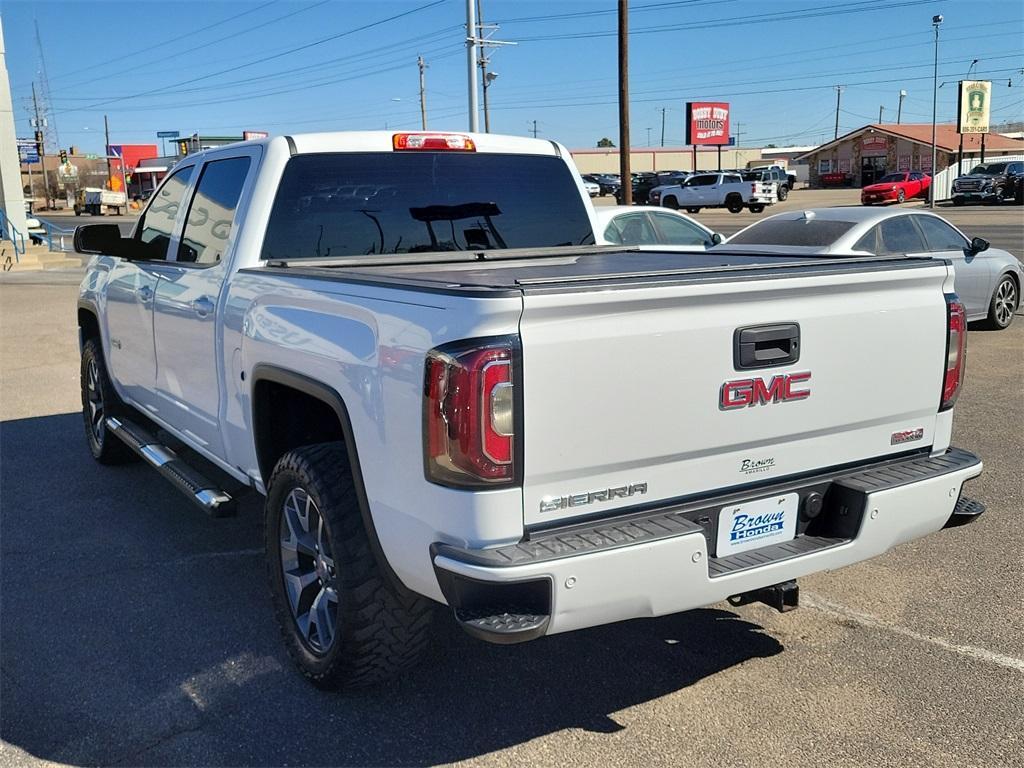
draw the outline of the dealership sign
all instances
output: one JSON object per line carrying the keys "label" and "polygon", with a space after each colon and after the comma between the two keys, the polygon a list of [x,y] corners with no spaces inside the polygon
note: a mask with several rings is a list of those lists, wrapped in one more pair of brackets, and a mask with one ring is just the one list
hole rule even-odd
{"label": "dealership sign", "polygon": [[258,139],[263,139],[268,137],[270,133],[263,131],[243,131],[243,141],[246,141]]}
{"label": "dealership sign", "polygon": [[686,145],[729,145],[730,141],[729,132],[729,117],[730,107],[729,103],[713,102],[686,102]]}
{"label": "dealership sign", "polygon": [[958,134],[989,134],[991,85],[991,81],[960,81],[960,85],[958,101]]}

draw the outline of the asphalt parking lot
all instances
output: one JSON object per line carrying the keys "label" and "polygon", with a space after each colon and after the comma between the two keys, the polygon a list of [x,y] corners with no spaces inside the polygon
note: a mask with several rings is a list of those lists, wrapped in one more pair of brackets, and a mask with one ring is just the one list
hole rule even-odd
{"label": "asphalt parking lot", "polygon": [[[1006,332],[970,332],[966,384],[957,407],[954,442],[983,456],[986,472],[967,491],[989,506],[979,522],[910,543],[870,562],[802,580],[802,609],[782,615],[757,604],[734,609],[725,603],[687,614],[621,623],[510,647],[491,646],[469,639],[439,609],[434,640],[421,666],[390,686],[359,695],[322,693],[293,672],[273,622],[263,570],[260,498],[250,496],[235,519],[208,520],[146,466],[102,467],[91,461],[82,432],[74,309],[80,271],[0,276],[0,545],[0,764],[293,765],[661,766],[1024,766],[1024,397],[1024,311]],[[1021,208],[939,209],[956,224],[1021,256],[1024,246]],[[727,234],[757,217],[707,210],[697,218]],[[835,204],[830,194],[797,191],[784,206]],[[885,385],[885,370],[864,373]]]}

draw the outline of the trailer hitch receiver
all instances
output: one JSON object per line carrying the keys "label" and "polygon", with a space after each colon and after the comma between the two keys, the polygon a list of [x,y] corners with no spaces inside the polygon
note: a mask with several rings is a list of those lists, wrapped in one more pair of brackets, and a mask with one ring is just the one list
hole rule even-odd
{"label": "trailer hitch receiver", "polygon": [[728,602],[735,607],[749,604],[755,602],[761,602],[783,613],[799,608],[799,588],[795,579],[784,582],[737,595],[728,598]]}

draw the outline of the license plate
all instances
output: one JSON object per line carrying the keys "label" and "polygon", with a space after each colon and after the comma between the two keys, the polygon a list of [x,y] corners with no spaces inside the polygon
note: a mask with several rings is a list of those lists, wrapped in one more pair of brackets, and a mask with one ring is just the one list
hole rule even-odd
{"label": "license plate", "polygon": [[793,539],[796,533],[799,496],[795,492],[724,507],[719,513],[716,555],[719,558]]}

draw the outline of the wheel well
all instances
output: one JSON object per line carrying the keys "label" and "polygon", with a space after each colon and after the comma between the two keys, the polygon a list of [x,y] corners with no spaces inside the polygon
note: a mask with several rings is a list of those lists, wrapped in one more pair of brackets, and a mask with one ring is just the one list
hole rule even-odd
{"label": "wheel well", "polygon": [[92,339],[100,339],[100,334],[99,323],[94,313],[87,309],[79,307],[78,312],[78,325],[80,329],[81,339],[83,343],[87,340]]}
{"label": "wheel well", "polygon": [[315,394],[285,383],[266,379],[256,381],[253,392],[253,419],[255,443],[260,474],[266,486],[278,460],[288,451],[302,446],[326,442],[340,442],[347,447],[344,431],[336,407]]}
{"label": "wheel well", "polygon": [[727,201],[735,200],[738,199],[742,200],[742,196],[739,193],[733,192],[732,193],[728,193],[725,199]]}

